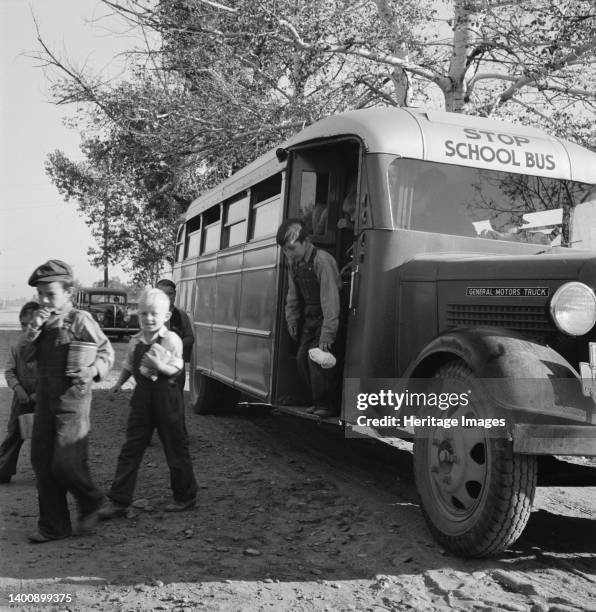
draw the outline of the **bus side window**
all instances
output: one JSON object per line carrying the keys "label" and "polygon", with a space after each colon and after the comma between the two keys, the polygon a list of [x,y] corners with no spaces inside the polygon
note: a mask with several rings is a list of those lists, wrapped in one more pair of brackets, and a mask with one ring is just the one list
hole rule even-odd
{"label": "bus side window", "polygon": [[248,219],[249,197],[248,192],[243,193],[227,201],[224,205],[225,220],[221,246],[223,249],[241,244],[246,243]]}
{"label": "bus side window", "polygon": [[282,175],[279,173],[256,185],[251,190],[251,198],[250,229],[249,240],[254,240],[267,236],[274,235],[280,222],[280,218],[279,212],[281,200],[282,180]]}
{"label": "bus side window", "polygon": [[201,229],[201,216],[197,215],[189,220],[186,225],[186,234],[184,244],[184,259],[186,259],[197,256],[199,254]]}
{"label": "bus side window", "polygon": [[201,245],[201,254],[217,251],[220,247],[221,212],[221,205],[218,204],[205,211],[202,213],[203,221],[202,225],[203,229]]}
{"label": "bus side window", "polygon": [[177,233],[175,253],[175,262],[181,262],[183,258],[184,252],[184,240],[185,224],[181,224],[179,228]]}

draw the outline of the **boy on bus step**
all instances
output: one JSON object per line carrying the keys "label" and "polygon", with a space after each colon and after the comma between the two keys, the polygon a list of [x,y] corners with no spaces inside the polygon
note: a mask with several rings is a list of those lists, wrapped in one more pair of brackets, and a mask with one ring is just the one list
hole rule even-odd
{"label": "boy on bus step", "polygon": [[323,368],[309,356],[309,350],[317,348],[324,353],[330,353],[337,339],[340,314],[340,295],[341,281],[336,262],[332,256],[324,250],[318,249],[308,241],[304,223],[297,218],[288,218],[278,229],[276,239],[288,260],[288,291],[286,300],[285,313],[289,334],[299,345],[297,356],[297,363],[301,375],[310,388],[314,405],[306,411],[321,417],[331,417],[339,414],[339,398],[340,366]]}

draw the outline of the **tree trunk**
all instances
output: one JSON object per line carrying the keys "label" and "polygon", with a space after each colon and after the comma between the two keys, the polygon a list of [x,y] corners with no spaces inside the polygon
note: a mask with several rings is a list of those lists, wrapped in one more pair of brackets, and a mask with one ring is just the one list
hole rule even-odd
{"label": "tree trunk", "polygon": [[[409,75],[403,68],[396,66],[392,71],[391,78],[394,88],[393,98],[398,106],[408,106],[410,89]],[[390,29],[395,19],[394,14],[386,0],[374,0],[381,18],[387,25]],[[392,42],[391,47],[392,54],[403,60],[408,60],[408,50],[405,44],[396,36]]]}
{"label": "tree trunk", "polygon": [[451,89],[447,91],[443,90],[445,101],[445,109],[450,112],[463,112],[463,108],[465,103],[465,94],[461,91]]}
{"label": "tree trunk", "polygon": [[474,3],[469,0],[455,0],[454,5],[453,28],[453,52],[450,60],[448,76],[449,80],[449,86],[447,90],[444,89],[446,110],[453,112],[462,112],[466,99],[466,82],[465,77],[467,69],[467,53],[471,43],[470,18],[474,11]]}

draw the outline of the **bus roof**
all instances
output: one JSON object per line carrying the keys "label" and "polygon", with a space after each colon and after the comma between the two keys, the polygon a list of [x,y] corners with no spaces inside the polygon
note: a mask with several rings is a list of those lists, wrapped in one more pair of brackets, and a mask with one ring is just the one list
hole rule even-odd
{"label": "bus roof", "polygon": [[[314,123],[280,145],[283,149],[291,149],[307,143],[342,136],[353,136],[362,142],[366,152],[394,154],[401,157],[523,174],[529,174],[596,184],[596,154],[578,145],[552,136],[536,128],[478,117],[441,111],[407,108],[375,108],[352,111],[328,117]],[[274,150],[253,162],[192,203],[187,214],[192,216],[214,204],[254,184],[256,174],[261,180],[283,169],[286,165],[278,160]]]}

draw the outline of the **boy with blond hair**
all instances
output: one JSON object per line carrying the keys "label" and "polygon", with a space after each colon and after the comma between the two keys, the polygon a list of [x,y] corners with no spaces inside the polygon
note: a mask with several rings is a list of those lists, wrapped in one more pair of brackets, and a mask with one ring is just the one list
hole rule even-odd
{"label": "boy with blond hair", "polygon": [[158,431],[165,453],[170,472],[170,480],[174,501],[163,508],[170,512],[191,509],[196,503],[197,484],[195,480],[189,448],[182,397],[178,389],[177,379],[183,367],[182,342],[177,334],[167,329],[165,324],[171,315],[169,297],[160,289],[151,289],[143,294],[139,303],[139,320],[141,331],[131,338],[122,371],[118,380],[111,390],[112,399],[132,374],[136,383],[131,400],[124,444],[119,455],[116,471],[108,496],[111,500],[100,510],[99,517],[105,520],[118,516],[126,515],[128,506],[132,503],[139,467],[154,429]]}

